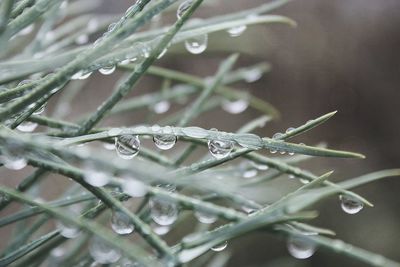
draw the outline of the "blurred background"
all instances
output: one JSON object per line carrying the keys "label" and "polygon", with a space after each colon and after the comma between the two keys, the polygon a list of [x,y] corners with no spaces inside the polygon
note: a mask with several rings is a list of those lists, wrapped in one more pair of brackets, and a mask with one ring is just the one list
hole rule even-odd
{"label": "blurred background", "polygon": [[[400,167],[400,121],[398,117],[400,113],[400,52],[400,0],[295,0],[271,13],[289,16],[298,23],[297,29],[282,25],[250,26],[240,37],[232,38],[227,34],[210,34],[208,50],[200,56],[188,54],[180,44],[174,47],[156,64],[204,77],[214,74],[220,62],[233,52],[241,52],[237,67],[252,65],[261,62],[269,62],[273,69],[257,82],[238,84],[234,86],[249,91],[273,104],[281,113],[281,119],[270,123],[256,133],[265,136],[271,136],[277,132],[283,132],[289,127],[299,126],[308,120],[338,109],[337,114],[325,124],[295,139],[297,143],[316,144],[323,140],[332,148],[355,151],[367,155],[366,160],[321,159],[311,160],[307,165],[316,173],[323,173],[330,170],[335,170],[331,180],[339,181],[377,170]],[[317,206],[321,216],[312,224],[332,229],[337,233],[337,237],[350,243],[381,254],[400,262],[400,249],[397,244],[400,240],[400,178],[391,178],[361,187],[355,191],[374,203],[375,208],[365,208],[356,215],[345,214],[341,209],[337,198],[331,198]],[[227,266],[363,266],[345,257],[321,250],[308,260],[295,260],[287,254],[285,240],[260,232],[237,239],[228,245],[233,255]],[[202,127],[233,131],[261,114],[248,108],[244,113],[234,115],[221,111],[207,113],[192,124]],[[88,85],[93,90],[83,94],[75,103],[76,107],[92,110],[108,96],[115,80],[95,73]],[[220,0],[214,7],[202,7],[195,15],[204,18],[257,6],[268,1],[254,0],[249,1],[231,0]],[[132,1],[118,0],[105,0],[98,13],[123,13]],[[115,125],[140,123],[142,116],[127,115],[107,122]],[[159,83],[146,79],[141,84],[141,92],[159,90]],[[161,23],[171,22],[175,14],[161,18]],[[75,118],[83,110],[74,109],[68,117]]]}

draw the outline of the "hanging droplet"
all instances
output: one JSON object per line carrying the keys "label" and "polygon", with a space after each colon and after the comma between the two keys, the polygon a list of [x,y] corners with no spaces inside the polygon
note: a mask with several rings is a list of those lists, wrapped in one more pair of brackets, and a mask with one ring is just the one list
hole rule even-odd
{"label": "hanging droplet", "polygon": [[261,70],[258,68],[254,68],[249,70],[244,73],[244,80],[249,83],[251,83],[255,82],[261,78],[263,74],[262,70]]}
{"label": "hanging droplet", "polygon": [[127,59],[129,59],[129,61],[133,63],[140,64],[147,58],[149,57],[150,50],[149,49],[146,45],[140,42],[135,42],[131,47],[132,52],[127,54]]}
{"label": "hanging droplet", "polygon": [[193,54],[200,54],[204,52],[207,48],[208,44],[208,35],[206,34],[202,34],[200,35],[188,38],[189,39],[185,40],[185,47],[187,51]]}
{"label": "hanging droplet", "polygon": [[301,178],[299,179],[302,184],[307,184],[311,182],[307,179]]}
{"label": "hanging droplet", "polygon": [[310,257],[314,254],[316,250],[316,246],[315,245],[312,241],[299,237],[290,237],[287,242],[287,247],[288,251],[294,258],[301,259],[305,259]]}
{"label": "hanging droplet", "polygon": [[46,106],[46,104],[41,105],[39,108],[38,108],[31,114],[35,115],[39,115],[44,113]]}
{"label": "hanging droplet", "polygon": [[159,102],[155,104],[154,103],[153,110],[154,112],[158,114],[162,114],[168,111],[169,110],[171,105],[169,101],[164,100]]}
{"label": "hanging droplet", "polygon": [[27,121],[23,121],[25,122],[20,123],[17,127],[18,130],[22,132],[32,132],[37,128],[38,124],[33,122]]}
{"label": "hanging droplet", "polygon": [[158,148],[162,150],[166,150],[170,149],[175,145],[177,141],[177,137],[173,134],[165,134],[163,135],[155,135],[153,138],[153,140],[155,144]]}
{"label": "hanging droplet", "polygon": [[120,235],[126,235],[132,233],[134,230],[134,226],[132,223],[130,218],[124,213],[120,211],[113,211],[113,213],[111,219],[111,227],[114,231],[115,232]]}
{"label": "hanging droplet", "polygon": [[209,151],[213,157],[214,156],[217,159],[221,159],[226,157],[230,154],[234,147],[234,143],[231,141],[226,140],[221,140],[215,139],[217,140],[209,140],[208,143],[208,147]]}
{"label": "hanging droplet", "polygon": [[239,164],[239,171],[240,171],[239,175],[244,178],[247,179],[255,177],[258,173],[257,169],[253,167],[254,166],[250,164],[249,161],[244,161]]}
{"label": "hanging droplet", "polygon": [[283,137],[283,134],[278,132],[279,133],[275,133],[272,138],[275,139],[279,140],[280,139]]}
{"label": "hanging droplet", "polygon": [[123,192],[132,197],[142,197],[146,195],[147,193],[147,189],[145,185],[141,182],[137,180],[130,178],[125,178],[122,184],[122,188]]}
{"label": "hanging droplet", "polygon": [[111,33],[113,30],[114,32],[114,30],[116,27],[117,23],[114,22],[114,23],[109,24],[107,31],[107,32]]}
{"label": "hanging droplet", "polygon": [[26,167],[27,165],[27,161],[25,158],[15,155],[2,155],[0,159],[0,160],[4,165],[7,168],[11,170],[20,170]]}
{"label": "hanging droplet", "polygon": [[153,223],[152,221],[151,226],[154,232],[155,233],[160,236],[162,236],[166,234],[170,231],[171,228],[168,226],[163,226],[158,224],[154,222]]}
{"label": "hanging droplet", "polygon": [[247,109],[249,105],[248,101],[243,99],[239,99],[239,100],[232,101],[226,100],[223,101],[222,106],[223,110],[224,110],[229,113],[234,114],[238,114],[243,112]]}
{"label": "hanging droplet", "polygon": [[121,258],[121,252],[116,249],[110,246],[103,240],[97,237],[93,237],[90,241],[89,248],[89,252],[92,258],[97,262],[101,264],[107,264],[114,263],[119,260],[120,256]]}
{"label": "hanging droplet", "polygon": [[99,170],[98,166],[96,166],[92,163],[86,163],[84,166],[84,180],[89,184],[96,187],[100,187],[104,186],[108,183],[110,179],[109,174],[101,170]]}
{"label": "hanging droplet", "polygon": [[89,72],[79,71],[78,72],[73,75],[72,75],[71,79],[74,80],[83,80],[88,78],[92,73],[93,72]]}
{"label": "hanging droplet", "polygon": [[291,127],[286,130],[286,134],[290,134],[296,129],[292,127]]}
{"label": "hanging droplet", "polygon": [[78,237],[80,233],[80,229],[74,225],[66,223],[61,221],[57,221],[56,224],[57,229],[60,230],[60,234],[66,238],[72,239]]}
{"label": "hanging droplet", "polygon": [[179,6],[177,10],[177,14],[176,14],[178,19],[180,19],[184,14],[191,6],[193,2],[193,0],[187,0],[183,2],[179,5]]}
{"label": "hanging droplet", "polygon": [[167,226],[172,224],[177,220],[178,216],[178,208],[176,203],[171,202],[164,200],[156,198],[152,198],[150,201],[150,215],[154,222],[158,224],[163,226]]}
{"label": "hanging droplet", "polygon": [[211,248],[211,250],[214,250],[212,251],[218,252],[222,251],[227,247],[228,243],[229,242],[225,241]]}
{"label": "hanging droplet", "polygon": [[110,66],[106,66],[99,69],[99,72],[104,75],[109,75],[113,73],[116,69],[116,66],[114,65]]}
{"label": "hanging droplet", "polygon": [[234,27],[227,30],[228,34],[232,37],[237,37],[243,34],[243,33],[247,28],[247,26],[246,25],[242,25],[240,26]]}
{"label": "hanging droplet", "polygon": [[349,214],[355,214],[362,210],[363,208],[363,203],[357,199],[351,196],[347,195],[340,195],[339,198],[341,202],[341,207],[343,211]]}
{"label": "hanging droplet", "polygon": [[115,145],[117,153],[121,158],[126,159],[131,159],[138,155],[140,147],[140,141],[138,136],[136,135],[122,135],[120,136],[115,138]]}
{"label": "hanging droplet", "polygon": [[217,221],[218,217],[213,214],[211,214],[207,212],[199,211],[195,211],[194,214],[198,221],[205,224],[211,224]]}

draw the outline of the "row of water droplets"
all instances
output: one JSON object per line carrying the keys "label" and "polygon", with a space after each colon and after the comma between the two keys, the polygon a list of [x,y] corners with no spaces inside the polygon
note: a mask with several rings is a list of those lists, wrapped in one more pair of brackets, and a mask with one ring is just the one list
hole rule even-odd
{"label": "row of water droplets", "polygon": [[[110,75],[115,72],[116,68],[116,64],[120,64],[124,65],[132,63],[139,65],[147,58],[150,56],[150,48],[145,44],[141,42],[136,42],[128,48],[133,52],[127,54],[123,59],[114,59],[109,65],[100,67],[98,70],[101,74],[106,75]],[[95,48],[109,36],[113,32],[122,26],[131,14],[134,8],[139,4],[140,4],[140,0],[137,0],[136,3],[126,10],[125,14],[118,22],[110,23],[105,33],[93,43],[93,48]],[[93,71],[81,70],[73,75],[71,78],[73,80],[83,80],[89,78]],[[88,35],[78,36],[77,43],[82,44],[88,41]],[[88,27],[89,32],[93,32],[97,28],[97,24],[93,23],[94,26]]]}
{"label": "row of water droplets", "polygon": [[[207,48],[208,44],[208,35],[209,34],[205,33],[197,36],[191,37],[186,40],[184,44],[187,51],[193,54],[200,54],[204,52]],[[191,6],[193,4],[193,0],[188,0],[183,2],[179,5],[176,15],[179,20]],[[241,35],[247,28],[246,24],[241,26],[235,27],[228,30],[227,29],[228,34],[232,37],[237,37]],[[201,22],[201,19],[193,19],[191,22],[194,24]]]}

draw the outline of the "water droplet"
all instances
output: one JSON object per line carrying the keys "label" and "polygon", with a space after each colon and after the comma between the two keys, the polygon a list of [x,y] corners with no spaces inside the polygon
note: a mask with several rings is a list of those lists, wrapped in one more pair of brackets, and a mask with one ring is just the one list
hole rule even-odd
{"label": "water droplet", "polygon": [[243,33],[247,28],[247,26],[246,25],[242,25],[240,26],[234,27],[227,30],[228,34],[232,37],[237,37],[243,34]]}
{"label": "water droplet", "polygon": [[153,110],[154,112],[158,114],[162,114],[167,112],[170,108],[171,105],[169,101],[164,100],[159,102],[155,104],[154,103]]}
{"label": "water droplet", "polygon": [[279,133],[275,133],[272,138],[275,139],[279,140],[280,139],[283,137],[283,134],[278,132]]}
{"label": "water droplet", "polygon": [[61,221],[57,221],[56,224],[57,229],[61,230],[60,231],[60,234],[66,238],[70,238],[70,239],[78,237],[80,233],[80,229],[74,225],[73,224],[69,224]]}
{"label": "water droplet", "polygon": [[269,150],[271,154],[273,154],[277,153],[277,150],[272,148]]}
{"label": "water droplet", "polygon": [[343,211],[349,214],[355,214],[362,210],[363,208],[363,203],[355,198],[351,196],[347,195],[340,195],[339,198],[341,202],[341,207]]}
{"label": "water droplet", "polygon": [[110,32],[114,31],[115,27],[116,27],[117,23],[113,23],[109,24],[107,31],[107,32],[111,33]]}
{"label": "water droplet", "polygon": [[189,39],[185,40],[185,47],[187,51],[193,54],[200,54],[204,52],[207,48],[208,42],[208,35],[206,34],[202,34],[200,35],[188,38]]}
{"label": "water droplet", "polygon": [[302,184],[307,184],[311,182],[307,179],[302,178],[300,179],[299,179]]}
{"label": "water droplet", "polygon": [[146,195],[147,194],[147,190],[145,185],[141,182],[137,180],[130,178],[128,178],[124,180],[122,184],[122,188],[123,192],[132,197],[142,197]]}
{"label": "water droplet", "polygon": [[121,158],[126,159],[131,159],[135,157],[139,152],[140,146],[140,141],[138,136],[136,135],[122,135],[120,136],[115,138],[115,145],[117,153]]}
{"label": "water droplet", "polygon": [[287,176],[289,177],[287,178],[291,179],[295,179],[297,177],[295,175],[291,174]]}
{"label": "water droplet", "polygon": [[15,155],[2,155],[0,159],[0,160],[4,165],[7,168],[11,170],[20,170],[27,166],[27,161],[25,158]]}
{"label": "water droplet", "polygon": [[287,242],[287,247],[288,251],[294,258],[301,259],[305,259],[311,257],[315,252],[316,248],[315,244],[311,241],[300,237],[290,237]]}
{"label": "water droplet", "polygon": [[166,150],[170,149],[175,145],[177,141],[177,137],[173,134],[165,134],[163,135],[155,135],[153,138],[153,140],[155,144],[158,148],[162,150]]}
{"label": "water droplet", "polygon": [[253,161],[250,161],[251,165],[258,170],[263,171],[265,171],[269,169],[269,166],[265,164],[259,164]]}
{"label": "water droplet", "polygon": [[178,19],[180,19],[184,14],[191,6],[193,2],[193,0],[189,0],[182,2],[179,6],[177,10],[177,14],[176,14]]}
{"label": "water droplet", "polygon": [[92,163],[86,163],[84,166],[84,180],[89,184],[96,187],[101,187],[106,185],[109,181],[110,180],[109,176],[110,175],[105,172],[101,170],[99,170],[98,166],[96,166]]}
{"label": "water droplet", "polygon": [[162,236],[166,234],[170,231],[170,227],[168,226],[163,226],[158,224],[154,222],[153,223],[152,221],[151,226],[154,232],[155,233],[160,236]]}
{"label": "water droplet", "polygon": [[243,99],[241,99],[234,101],[224,100],[222,104],[222,108],[227,112],[233,114],[238,114],[243,112],[247,109],[249,105],[248,101]]}
{"label": "water droplet", "polygon": [[118,261],[121,256],[121,252],[117,250],[110,246],[103,240],[97,237],[93,237],[90,241],[89,248],[89,252],[92,258],[97,262],[101,264],[109,264]]}
{"label": "water droplet", "polygon": [[259,68],[254,68],[249,70],[244,73],[244,80],[249,83],[251,83],[255,82],[261,78],[263,74],[262,70],[258,69]]}
{"label": "water droplet", "polygon": [[72,78],[70,79],[75,80],[83,80],[88,78],[92,73],[93,72],[89,72],[79,71],[70,77]]}
{"label": "water droplet", "polygon": [[109,75],[113,73],[116,69],[116,66],[114,65],[112,66],[106,66],[99,69],[99,72],[104,75]]}
{"label": "water droplet", "polygon": [[197,218],[199,222],[206,224],[211,224],[217,221],[218,217],[213,214],[211,214],[207,212],[199,211],[195,211],[194,214],[196,218]]}
{"label": "water droplet", "polygon": [[78,45],[82,45],[88,43],[89,39],[89,36],[86,34],[82,34],[80,35],[75,39],[75,43]]}
{"label": "water droplet", "polygon": [[177,220],[178,216],[178,208],[176,204],[176,203],[171,202],[164,200],[156,198],[152,198],[150,201],[150,215],[154,222],[158,224],[163,226],[167,226],[172,224]]}
{"label": "water droplet", "polygon": [[134,230],[134,226],[132,223],[130,218],[124,213],[120,211],[113,211],[113,213],[111,219],[111,226],[114,231],[115,232],[120,235],[126,235],[132,233]]}
{"label": "water droplet", "polygon": [[296,129],[292,127],[291,127],[286,130],[286,134],[290,134],[291,133]]}
{"label": "water droplet", "polygon": [[39,115],[43,113],[44,113],[46,106],[46,104],[41,105],[39,108],[38,108],[31,114],[35,115]]}
{"label": "water droplet", "polygon": [[37,128],[38,124],[33,122],[25,121],[21,123],[17,126],[17,128],[18,130],[22,132],[32,132]]}
{"label": "water droplet", "polygon": [[218,252],[222,251],[227,247],[228,243],[229,242],[225,241],[221,243],[217,245],[216,245],[210,249],[216,252]]}
{"label": "water droplet", "polygon": [[213,157],[214,156],[217,159],[221,159],[226,157],[230,154],[234,147],[234,143],[231,141],[226,140],[221,140],[215,139],[217,140],[209,140],[208,143],[208,147],[209,151]]}

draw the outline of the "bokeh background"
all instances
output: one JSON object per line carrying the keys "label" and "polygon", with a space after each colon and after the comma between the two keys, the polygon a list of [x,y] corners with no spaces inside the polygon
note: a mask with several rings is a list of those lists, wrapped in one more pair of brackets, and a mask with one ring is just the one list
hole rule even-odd
{"label": "bokeh background", "polygon": [[[306,121],[337,109],[337,115],[325,124],[297,138],[296,141],[312,145],[325,140],[330,147],[361,152],[367,156],[366,160],[318,159],[307,164],[317,173],[335,170],[332,180],[338,181],[381,169],[400,167],[400,103],[400,52],[400,0],[295,0],[271,13],[285,15],[298,22],[298,28],[276,25],[250,27],[240,37],[234,38],[218,33],[209,36],[209,46],[206,52],[199,56],[189,54],[180,46],[173,47],[157,64],[205,77],[214,73],[219,63],[232,52],[239,51],[241,55],[237,66],[246,66],[265,61],[272,65],[272,71],[255,83],[237,85],[274,104],[281,112],[281,119],[267,124],[265,128],[257,131],[260,135],[269,136],[293,126],[299,126]],[[400,178],[391,178],[355,190],[376,204],[374,208],[364,208],[357,216],[343,213],[336,198],[332,198],[316,206],[321,215],[313,224],[332,229],[337,233],[337,237],[350,243],[384,255],[400,262],[400,249],[398,245],[400,238]],[[288,255],[284,240],[261,232],[248,235],[230,243],[229,248],[233,255],[228,264],[229,267],[244,266],[363,266],[345,257],[321,250],[308,260],[295,260]],[[96,74],[87,86],[93,89],[85,91],[75,103],[76,107],[68,117],[75,118],[83,109],[92,110],[109,94],[115,80]],[[216,128],[230,131],[238,128],[249,120],[260,115],[249,108],[243,114],[231,115],[221,111],[204,114],[195,124],[207,128]],[[220,0],[215,6],[201,8],[195,15],[203,18],[256,6],[269,1]],[[132,2],[124,0],[105,0],[98,13],[122,13]],[[127,115],[108,123],[114,124],[125,123],[130,124],[139,123],[144,114],[137,116]],[[141,91],[157,91],[160,85],[151,80],[144,80]],[[162,24],[172,20],[172,16],[163,18]],[[61,190],[60,184],[53,187]],[[5,239],[7,235],[3,230],[2,235]]]}

